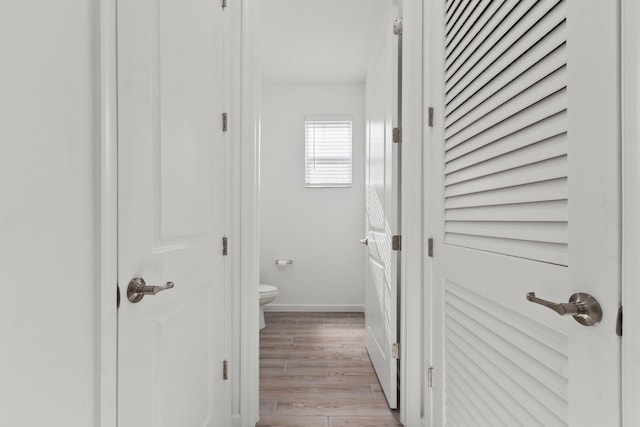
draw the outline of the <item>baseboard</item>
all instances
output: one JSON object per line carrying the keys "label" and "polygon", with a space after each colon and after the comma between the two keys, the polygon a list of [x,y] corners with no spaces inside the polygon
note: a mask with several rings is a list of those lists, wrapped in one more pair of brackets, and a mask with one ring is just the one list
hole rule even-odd
{"label": "baseboard", "polygon": [[233,427],[241,427],[240,422],[241,424],[241,421],[240,414],[233,414],[231,418],[232,426]]}
{"label": "baseboard", "polygon": [[354,304],[281,304],[271,303],[263,306],[265,312],[364,312],[364,305]]}

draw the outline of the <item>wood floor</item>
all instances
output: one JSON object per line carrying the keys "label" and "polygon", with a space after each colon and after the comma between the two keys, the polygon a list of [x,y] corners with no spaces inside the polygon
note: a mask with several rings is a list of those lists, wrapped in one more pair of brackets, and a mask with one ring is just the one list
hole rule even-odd
{"label": "wood floor", "polygon": [[389,409],[365,348],[364,339],[364,317],[362,313],[283,313],[267,312],[265,316],[267,326],[260,333],[260,420],[256,426],[285,427],[356,427],[402,426],[398,417],[398,412]]}

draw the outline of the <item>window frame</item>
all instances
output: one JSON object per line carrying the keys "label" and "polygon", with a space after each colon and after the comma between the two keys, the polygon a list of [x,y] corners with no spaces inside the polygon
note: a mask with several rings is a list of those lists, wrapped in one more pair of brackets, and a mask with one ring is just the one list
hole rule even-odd
{"label": "window frame", "polygon": [[[306,115],[304,118],[304,130],[304,184],[305,188],[313,189],[314,188],[353,188],[353,171],[354,155],[353,148],[354,144],[353,131],[354,128],[353,117],[349,115]],[[307,169],[308,160],[307,149],[308,144],[307,137],[307,124],[310,122],[323,122],[327,123],[334,122],[349,122],[350,126],[350,138],[349,161],[349,182],[339,183],[309,183],[309,177]]]}

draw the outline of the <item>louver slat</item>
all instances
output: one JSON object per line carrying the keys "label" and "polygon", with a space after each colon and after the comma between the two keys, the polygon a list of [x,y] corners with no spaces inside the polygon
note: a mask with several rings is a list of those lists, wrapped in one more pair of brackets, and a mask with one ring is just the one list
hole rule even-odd
{"label": "louver slat", "polygon": [[567,211],[567,200],[553,200],[549,201],[514,204],[460,208],[452,208],[447,211],[447,215],[450,221],[523,221],[532,222],[536,221],[565,222],[568,220]]}
{"label": "louver slat", "polygon": [[448,7],[445,18],[447,23],[450,23],[452,17],[456,14],[460,6],[467,1],[465,0],[452,0],[454,1],[449,1]]}
{"label": "louver slat", "polygon": [[479,236],[496,237],[506,239],[546,243],[545,242],[562,244],[567,241],[568,230],[566,222],[522,222],[494,221],[488,222],[466,221],[449,221],[445,229],[445,233],[450,233]]}
{"label": "louver slat", "polygon": [[[501,24],[505,19],[518,4],[518,2],[506,1],[501,7],[496,10],[494,14],[488,17],[488,21],[478,23],[477,33],[474,36],[466,45],[462,45],[461,51],[457,53],[454,51],[446,52],[446,54],[451,54],[450,59],[446,63],[446,70],[445,77],[448,79],[460,69],[468,61],[470,56],[473,55],[476,50],[481,49],[486,40]],[[529,7],[533,2],[529,1]]]}
{"label": "louver slat", "polygon": [[[540,1],[523,17],[513,24],[513,27],[502,34],[498,31],[492,34],[486,41],[484,47],[491,47],[486,51],[481,49],[473,53],[467,62],[456,72],[447,77],[447,94],[446,98],[447,104],[460,93],[471,82],[478,78],[489,67],[496,63],[498,69],[504,61],[509,65],[511,57],[505,53],[511,49],[511,52],[522,52],[527,50],[564,20],[565,12],[564,7],[553,8],[557,1]],[[511,17],[507,17],[506,21],[511,21]],[[502,29],[501,25],[498,30]],[[545,15],[550,10],[549,14]]]}
{"label": "louver slat", "polygon": [[451,65],[455,64],[457,59],[462,53],[467,51],[467,48],[476,37],[481,30],[489,23],[494,16],[506,2],[506,0],[488,0],[480,7],[476,9],[478,16],[472,16],[467,22],[468,27],[463,28],[457,36],[453,38],[451,42],[447,47],[445,71],[449,69]]}
{"label": "louver slat", "polygon": [[467,194],[490,191],[501,188],[520,186],[534,182],[540,182],[552,180],[559,178],[566,177],[567,173],[567,156],[562,156],[546,161],[536,163],[518,168],[487,176],[482,177],[472,180],[446,186],[445,191],[445,197],[457,196]]}
{"label": "louver slat", "polygon": [[500,206],[500,205],[519,204],[548,201],[567,200],[568,196],[568,192],[567,177],[563,178],[517,186],[493,190],[489,191],[454,197],[450,196],[445,199],[445,209],[451,209],[467,207]]}
{"label": "louver slat", "polygon": [[503,122],[517,113],[525,110],[541,100],[549,97],[566,87],[566,67],[563,67],[530,87],[478,119],[456,133],[452,131],[445,136],[451,145],[456,145],[490,128]]}
{"label": "louver slat", "polygon": [[[564,65],[565,49],[563,45],[522,73],[497,91],[490,92],[487,98],[474,97],[465,103],[465,108],[460,108],[459,114],[449,117],[450,124],[446,130],[446,138],[461,131],[501,106],[508,105],[512,99],[519,98],[519,95],[526,91],[540,90],[543,85],[552,85],[552,81],[564,80],[566,83],[566,66]],[[493,81],[500,81],[500,78]]]}
{"label": "louver slat", "polygon": [[483,4],[470,11],[458,5],[447,25],[450,42],[444,54],[449,58],[445,86],[446,90],[444,192],[445,243],[449,244],[560,265],[567,265],[568,229],[568,172],[566,44],[566,4],[560,0],[509,2],[501,6]]}
{"label": "louver slat", "polygon": [[445,181],[446,186],[472,180],[505,171],[541,162],[563,156],[567,151],[567,144],[566,133],[552,138],[532,144],[523,148],[477,163],[474,165],[458,171],[447,174]]}
{"label": "louver slat", "polygon": [[449,31],[446,35],[446,43],[449,44],[452,38],[455,37],[464,25],[470,16],[478,6],[479,6],[480,2],[466,2],[462,12],[455,23],[451,26]]}
{"label": "louver slat", "polygon": [[452,53],[461,41],[465,39],[468,34],[470,29],[472,29],[477,22],[484,14],[487,9],[492,3],[490,0],[481,0],[471,9],[463,24],[453,33],[447,36],[446,45],[451,48]]}
{"label": "louver slat", "polygon": [[[474,138],[465,140],[458,136],[454,136],[451,140],[447,140],[445,147],[448,156],[459,157],[458,149],[450,154],[447,152],[461,143],[469,144],[468,146],[458,148],[468,152],[489,144],[501,138],[507,137],[511,134],[525,129],[556,114],[566,110],[566,88],[552,94],[545,99],[540,99],[534,104],[501,122],[493,124],[480,134],[474,135]],[[528,104],[535,101],[527,97],[522,101]]]}
{"label": "louver slat", "polygon": [[450,123],[454,123],[461,117],[491,97],[499,93],[503,88],[529,69],[542,61],[551,62],[555,65],[547,64],[549,70],[555,70],[563,64],[566,57],[564,50],[558,55],[553,54],[564,45],[564,23],[554,29],[541,40],[528,50],[526,55],[522,57],[488,83],[483,79],[475,81],[464,90],[464,95],[451,102],[447,108],[447,115]]}
{"label": "louver slat", "polygon": [[458,157],[448,156],[448,160],[445,166],[445,173],[449,174],[496,157],[501,156],[545,140],[552,139],[565,134],[566,128],[566,112],[564,111],[559,113],[535,124],[488,144],[474,150],[465,152],[462,148],[468,148],[466,143],[459,147]]}

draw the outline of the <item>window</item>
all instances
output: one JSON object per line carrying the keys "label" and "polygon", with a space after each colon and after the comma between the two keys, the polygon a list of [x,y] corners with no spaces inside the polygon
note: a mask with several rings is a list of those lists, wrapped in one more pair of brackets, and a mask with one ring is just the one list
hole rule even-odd
{"label": "window", "polygon": [[305,120],[305,187],[351,187],[352,183],[352,122],[348,120]]}

